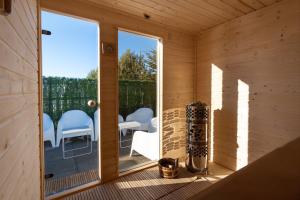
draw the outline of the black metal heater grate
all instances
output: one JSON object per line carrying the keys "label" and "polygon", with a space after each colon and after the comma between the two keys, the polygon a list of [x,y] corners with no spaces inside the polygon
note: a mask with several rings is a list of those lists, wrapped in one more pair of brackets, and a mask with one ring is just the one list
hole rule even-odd
{"label": "black metal heater grate", "polygon": [[187,132],[187,144],[186,149],[187,153],[186,162],[186,168],[192,172],[196,172],[207,173],[208,167],[208,146],[207,142],[208,128],[208,116],[209,110],[206,104],[200,102],[196,102],[188,105],[186,107]]}

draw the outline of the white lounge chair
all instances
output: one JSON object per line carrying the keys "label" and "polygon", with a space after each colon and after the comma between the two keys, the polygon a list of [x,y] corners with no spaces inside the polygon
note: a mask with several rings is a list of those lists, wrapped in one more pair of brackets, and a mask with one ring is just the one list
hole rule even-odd
{"label": "white lounge chair", "polygon": [[95,132],[94,130],[95,137],[95,141],[98,141],[98,132],[100,135],[99,129],[99,125],[98,127],[99,122],[98,122],[100,119],[99,113],[99,109],[97,109],[94,113],[94,124]]}
{"label": "white lounge chair", "polygon": [[[130,114],[126,117],[126,122],[136,121],[137,122],[141,123],[141,126],[137,128],[133,128],[133,130],[148,131],[149,131],[149,126],[150,122],[153,117],[153,113],[152,109],[148,108],[138,108],[134,113]],[[125,136],[127,131],[125,128],[123,131],[122,129],[123,136]]]}
{"label": "white lounge chair", "polygon": [[151,121],[149,128],[149,132],[139,131],[135,131],[133,136],[130,154],[130,158],[132,156],[134,151],[138,153],[151,160],[159,160],[159,133],[157,130],[157,118],[153,118]]}
{"label": "white lounge chair", "polygon": [[50,141],[52,147],[55,147],[55,136],[54,125],[52,120],[48,114],[44,113],[43,114],[43,133],[44,141]]}
{"label": "white lounge chair", "polygon": [[93,120],[84,112],[80,110],[72,110],[65,112],[61,117],[58,123],[57,130],[57,134],[56,147],[60,147],[59,146],[64,134],[65,136],[64,138],[76,137],[80,136],[89,135],[91,136],[91,140],[94,141],[95,139],[94,135],[94,131]]}
{"label": "white lounge chair", "polygon": [[124,118],[119,114],[118,117],[118,123],[120,123],[124,122]]}
{"label": "white lounge chair", "polygon": [[[99,109],[97,109],[94,114],[94,118],[95,134],[95,141],[98,141],[98,133],[100,134],[99,130],[98,121],[99,119],[100,121],[99,113]],[[124,119],[123,118],[119,113],[118,118],[118,123],[124,122]]]}

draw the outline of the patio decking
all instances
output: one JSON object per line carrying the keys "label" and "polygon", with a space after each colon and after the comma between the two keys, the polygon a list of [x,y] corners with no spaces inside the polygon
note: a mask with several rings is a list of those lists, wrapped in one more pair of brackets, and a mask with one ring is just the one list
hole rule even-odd
{"label": "patio decking", "polygon": [[[46,195],[56,194],[56,193],[84,184],[100,179],[98,177],[98,142],[94,141],[92,146],[93,146],[91,154],[81,156],[67,159],[63,159],[62,154],[62,144],[57,148],[51,148],[48,143],[45,143],[45,174],[53,174],[53,177],[46,179],[45,188]],[[129,148],[120,148],[119,153],[120,158],[119,163],[119,167],[120,171],[126,171],[126,170],[150,161],[150,160],[141,155],[136,155],[129,157],[130,150],[130,139],[132,139],[132,134],[128,133],[125,137],[122,137],[122,140],[129,140],[124,145],[129,145]],[[70,149],[71,145],[74,149],[74,147],[82,146],[85,138],[72,138],[72,141],[67,145]],[[78,150],[77,153],[81,153],[85,150]]]}

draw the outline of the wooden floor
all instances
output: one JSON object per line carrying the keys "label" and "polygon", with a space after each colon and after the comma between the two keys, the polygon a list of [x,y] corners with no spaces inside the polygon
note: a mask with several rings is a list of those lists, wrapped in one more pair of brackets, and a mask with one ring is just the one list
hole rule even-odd
{"label": "wooden floor", "polygon": [[54,179],[46,179],[45,184],[45,192],[47,196],[50,195],[58,193],[56,192],[61,192],[65,190],[73,188],[81,185],[86,184],[90,182],[98,180],[98,170],[94,169],[74,174],[67,177],[60,178]]}
{"label": "wooden floor", "polygon": [[212,163],[209,167],[209,174],[206,176],[202,176],[188,172],[183,168],[180,169],[180,176],[176,179],[164,179],[159,177],[158,167],[154,167],[126,176],[122,177],[115,181],[72,195],[64,198],[68,200],[76,200],[80,199],[87,200],[94,200],[98,199],[109,200],[113,199],[122,200],[130,199],[128,200],[155,199],[164,199],[162,200],[173,199],[180,200],[189,198],[217,181],[232,173],[232,171]]}

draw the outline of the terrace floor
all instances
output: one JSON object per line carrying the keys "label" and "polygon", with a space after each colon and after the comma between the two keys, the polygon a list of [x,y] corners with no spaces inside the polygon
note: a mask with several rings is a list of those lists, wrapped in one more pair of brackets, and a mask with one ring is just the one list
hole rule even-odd
{"label": "terrace floor", "polygon": [[[51,178],[46,178],[46,195],[56,194],[67,189],[91,182],[99,179],[98,176],[98,142],[94,141],[92,145],[92,153],[90,154],[72,158],[67,159],[63,159],[62,152],[62,144],[57,148],[52,148],[46,141],[45,146],[45,174],[51,174],[54,176]],[[141,155],[136,155],[129,157],[132,134],[128,133],[124,138],[122,135],[122,138],[125,142],[122,143],[123,146],[130,146],[127,148],[120,148],[120,154],[119,167],[120,171],[124,171],[146,163],[150,162],[150,160]],[[81,147],[85,145],[86,139],[85,137],[76,137],[78,138],[73,138],[70,141],[66,140],[65,145],[66,149]],[[85,149],[77,150],[74,152],[77,156],[80,153],[86,153],[90,149]],[[64,155],[68,156],[72,156],[73,151],[68,153]]]}

